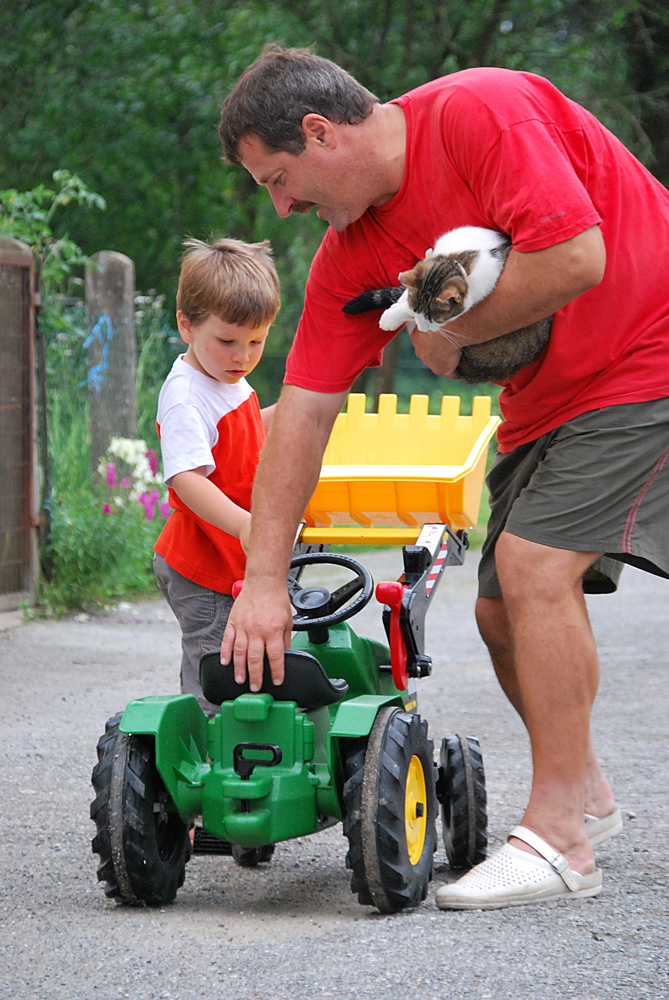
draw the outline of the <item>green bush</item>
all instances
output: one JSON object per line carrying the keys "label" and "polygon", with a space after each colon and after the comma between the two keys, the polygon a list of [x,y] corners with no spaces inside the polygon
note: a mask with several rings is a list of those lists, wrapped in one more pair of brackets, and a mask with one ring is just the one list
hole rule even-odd
{"label": "green bush", "polygon": [[[117,463],[119,483],[127,473],[132,482],[126,489],[117,487],[112,498],[103,469],[91,475],[89,415],[85,342],[87,335],[85,312],[79,300],[62,303],[60,329],[51,333],[47,343],[47,395],[49,456],[51,469],[49,561],[53,569],[49,580],[42,579],[38,589],[39,613],[52,615],[132,596],[157,592],[152,569],[153,546],[164,521],[165,510],[149,504],[152,520],[147,519],[147,506],[140,501],[141,489],[160,489],[159,501],[165,504],[166,496],[160,476],[134,490],[138,469],[126,463],[113,449],[106,459]],[[155,419],[159,390],[179,350],[180,339],[170,325],[160,296],[137,296],[135,317],[138,346],[137,396],[138,402],[138,435],[142,444],[136,451],[140,456],[149,448],[158,453],[159,445]]]}
{"label": "green bush", "polygon": [[91,489],[65,491],[52,505],[52,543],[54,572],[50,583],[42,583],[39,595],[42,612],[52,615],[60,615],[74,608],[85,608],[141,593],[157,592],[152,569],[152,548],[163,521],[146,519],[143,507],[138,503],[132,504],[117,513],[104,513],[101,493]]}

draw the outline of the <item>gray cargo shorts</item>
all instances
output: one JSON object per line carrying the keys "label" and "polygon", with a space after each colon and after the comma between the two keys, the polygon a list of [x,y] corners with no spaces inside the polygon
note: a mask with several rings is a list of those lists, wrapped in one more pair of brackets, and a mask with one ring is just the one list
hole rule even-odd
{"label": "gray cargo shorts", "polygon": [[554,548],[605,553],[584,575],[583,586],[586,593],[615,592],[624,562],[669,579],[669,398],[646,402],[612,405],[583,414],[537,439],[506,454],[498,454],[486,480],[490,491],[491,514],[479,568],[479,594],[483,597],[501,596],[495,565],[495,544],[502,531]]}
{"label": "gray cargo shorts", "polygon": [[201,656],[205,653],[220,651],[222,639],[233,602],[232,596],[208,589],[189,580],[173,569],[158,553],[154,553],[153,566],[158,585],[176,617],[182,631],[182,656],[180,681],[182,693],[194,694],[205,714],[211,717],[219,711],[219,706],[214,705],[204,698],[199,679],[199,665]]}

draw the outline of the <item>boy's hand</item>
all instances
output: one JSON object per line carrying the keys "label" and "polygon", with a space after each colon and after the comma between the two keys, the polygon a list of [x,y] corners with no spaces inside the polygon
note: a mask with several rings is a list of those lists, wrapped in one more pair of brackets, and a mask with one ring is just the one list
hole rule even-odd
{"label": "boy's hand", "polygon": [[285,584],[269,578],[246,580],[239,596],[234,603],[223,638],[221,649],[221,663],[228,663],[234,658],[235,681],[242,684],[248,674],[251,690],[256,692],[261,688],[265,651],[268,657],[274,684],[282,684],[284,677],[284,649],[289,647],[292,628],[292,613]]}

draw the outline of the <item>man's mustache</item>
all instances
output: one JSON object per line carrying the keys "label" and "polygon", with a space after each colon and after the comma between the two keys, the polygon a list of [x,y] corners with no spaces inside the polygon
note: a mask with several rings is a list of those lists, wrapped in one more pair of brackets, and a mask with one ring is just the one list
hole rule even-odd
{"label": "man's mustache", "polygon": [[315,207],[315,203],[305,202],[299,201],[295,201],[291,206],[290,211],[291,213],[295,212],[300,214],[304,214],[308,213],[311,209]]}

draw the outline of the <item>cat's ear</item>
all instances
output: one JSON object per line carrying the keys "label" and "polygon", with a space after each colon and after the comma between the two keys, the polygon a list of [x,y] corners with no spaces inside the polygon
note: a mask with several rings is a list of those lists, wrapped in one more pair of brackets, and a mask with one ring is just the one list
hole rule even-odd
{"label": "cat's ear", "polygon": [[413,288],[417,288],[417,277],[415,269],[411,269],[400,273],[398,277],[401,284],[406,287]]}
{"label": "cat's ear", "polygon": [[447,304],[453,307],[459,306],[462,304],[464,297],[463,289],[457,283],[452,283],[445,286],[435,298],[441,303]]}

